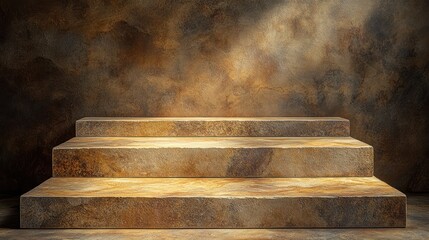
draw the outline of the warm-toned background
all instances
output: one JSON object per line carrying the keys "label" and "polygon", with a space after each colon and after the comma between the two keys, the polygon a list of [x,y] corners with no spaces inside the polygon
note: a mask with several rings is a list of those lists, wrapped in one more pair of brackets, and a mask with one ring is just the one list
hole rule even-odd
{"label": "warm-toned background", "polygon": [[352,136],[373,145],[375,149],[375,175],[403,191],[429,191],[429,41],[429,1],[375,1],[265,1],[226,0],[222,1],[118,1],[0,0],[0,191],[25,191],[49,177],[51,173],[51,149],[74,135],[74,121],[85,116],[340,116],[351,120]]}

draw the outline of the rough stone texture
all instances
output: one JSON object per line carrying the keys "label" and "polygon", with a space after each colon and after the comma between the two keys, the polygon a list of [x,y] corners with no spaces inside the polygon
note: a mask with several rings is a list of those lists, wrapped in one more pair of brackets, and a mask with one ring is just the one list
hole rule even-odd
{"label": "rough stone texture", "polygon": [[81,137],[93,137],[102,136],[113,137],[118,136],[122,137],[145,136],[243,136],[247,137],[254,136],[293,137],[345,137],[350,136],[350,124],[348,120],[342,118],[330,117],[323,118],[319,117],[306,118],[288,117],[245,117],[235,118],[231,117],[227,118],[215,117],[159,118],[100,118],[88,117],[76,121],[76,136]]}
{"label": "rough stone texture", "polygon": [[374,177],[368,178],[159,178],[51,178],[21,197],[21,227],[26,228],[271,228],[294,227],[405,227],[406,215],[406,196]]}
{"label": "rough stone texture", "polygon": [[4,0],[0,4],[0,141],[0,191],[25,191],[51,176],[51,148],[74,136],[74,124],[77,119],[87,116],[337,116],[350,119],[352,136],[372,145],[375,150],[375,175],[402,190],[429,191],[429,93],[429,25],[428,20],[429,4],[427,0],[374,0],[278,1],[274,0],[246,1],[227,0],[197,1],[166,0],[152,1]]}
{"label": "rough stone texture", "polygon": [[53,176],[58,177],[302,177],[357,176],[373,176],[373,150],[371,146],[350,137],[332,138],[301,137],[297,138],[271,137],[76,137],[58,146],[53,149]]}
{"label": "rough stone texture", "polygon": [[354,228],[332,229],[15,229],[19,227],[19,197],[9,196],[0,197],[0,239],[16,240],[27,239],[102,239],[111,240],[124,239],[128,240],[133,239],[146,239],[150,240],[155,239],[210,239],[245,240],[262,239],[283,240],[288,239],[292,240],[299,239],[317,240],[324,239],[342,239],[346,240],[377,239],[402,240],[404,239],[423,240],[429,239],[429,194],[411,195],[407,195],[407,228]]}

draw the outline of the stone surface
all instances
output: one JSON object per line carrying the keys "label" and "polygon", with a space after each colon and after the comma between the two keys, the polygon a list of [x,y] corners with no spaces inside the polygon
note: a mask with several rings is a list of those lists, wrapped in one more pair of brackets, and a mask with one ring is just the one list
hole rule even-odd
{"label": "stone surface", "polygon": [[236,178],[232,179],[214,178],[51,178],[21,197],[21,227],[26,228],[269,228],[304,227],[405,227],[406,215],[406,196],[374,177],[362,178]]}
{"label": "stone surface", "polygon": [[338,116],[351,119],[353,137],[368,143],[375,148],[375,172],[378,177],[403,190],[429,191],[429,97],[429,22],[427,18],[429,7],[428,0],[326,0],[322,1],[236,0],[191,1],[187,0],[125,1],[81,1],[25,0],[12,1],[2,0],[0,4],[0,133],[0,191],[26,191],[51,176],[51,148],[74,135],[75,121],[85,116],[131,116],[136,117],[177,116]]}
{"label": "stone surface", "polygon": [[81,119],[76,122],[76,136],[106,136],[110,137],[117,136],[121,137],[136,136],[246,136],[267,136],[290,137],[326,137],[330,136],[337,137],[345,137],[350,135],[350,124],[348,120],[336,117],[248,117],[184,117],[180,118],[176,117],[164,118],[101,118],[89,117]]}
{"label": "stone surface", "polygon": [[371,146],[350,137],[334,138],[301,137],[299,138],[265,137],[132,137],[76,137],[54,148],[53,153],[53,176],[58,177],[294,177],[373,176],[373,150]]}
{"label": "stone surface", "polygon": [[10,196],[0,197],[0,239],[14,240],[29,239],[101,239],[109,240],[126,239],[146,239],[150,240],[155,239],[214,239],[218,240],[222,239],[235,240],[265,239],[282,240],[288,239],[292,240],[299,239],[319,240],[324,239],[342,239],[347,240],[376,239],[401,240],[406,239],[421,240],[425,240],[429,239],[429,194],[415,195],[411,195],[407,194],[407,228],[354,228],[332,229],[15,229],[19,227],[19,197]]}

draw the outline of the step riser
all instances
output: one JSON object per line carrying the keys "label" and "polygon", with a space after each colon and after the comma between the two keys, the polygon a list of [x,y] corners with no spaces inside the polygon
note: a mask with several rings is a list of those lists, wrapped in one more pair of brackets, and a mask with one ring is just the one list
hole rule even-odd
{"label": "step riser", "polygon": [[340,228],[363,227],[406,227],[406,196],[373,176],[373,150],[371,146],[349,137],[350,131],[349,121],[341,118],[286,118],[282,117],[250,118],[86,118],[76,121],[76,137],[58,146],[53,149],[53,177],[21,196],[20,211],[21,228],[228,228]]}
{"label": "step riser", "polygon": [[352,148],[340,148],[320,147],[318,148],[139,148],[95,148],[65,149],[57,148],[53,150],[53,177],[59,177],[301,177],[358,176],[373,176],[373,151],[372,147]]}
{"label": "step riser", "polygon": [[283,136],[298,137],[320,137],[324,136],[331,137],[345,137],[350,135],[350,125],[348,120],[343,119],[336,121],[254,121],[200,121],[196,120],[190,121],[115,121],[78,120],[76,124],[76,136],[86,137],[95,136],[115,136],[119,137],[158,136],[255,136],[268,136],[279,137]]}
{"label": "step riser", "polygon": [[188,198],[184,197],[172,198],[134,198],[130,197],[114,198],[103,197],[99,198],[56,198],[22,197],[21,202],[21,228],[28,228],[296,228],[319,227],[323,228],[344,227],[405,227],[406,212],[405,199],[401,197],[380,197],[376,198],[356,197],[325,198],[321,197],[305,198],[282,197],[270,199],[246,198]]}

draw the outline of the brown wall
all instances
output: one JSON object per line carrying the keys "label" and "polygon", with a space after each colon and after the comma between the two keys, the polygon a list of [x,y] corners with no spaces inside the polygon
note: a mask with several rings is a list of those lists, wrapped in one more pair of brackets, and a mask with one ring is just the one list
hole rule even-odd
{"label": "brown wall", "polygon": [[0,0],[0,130],[0,191],[24,191],[50,176],[51,148],[73,136],[75,120],[85,116],[341,116],[351,120],[352,136],[373,145],[375,149],[375,175],[402,190],[429,191],[429,23],[428,19],[429,1],[384,1],[368,0],[354,1],[247,1],[241,0],[209,1],[117,1]]}

